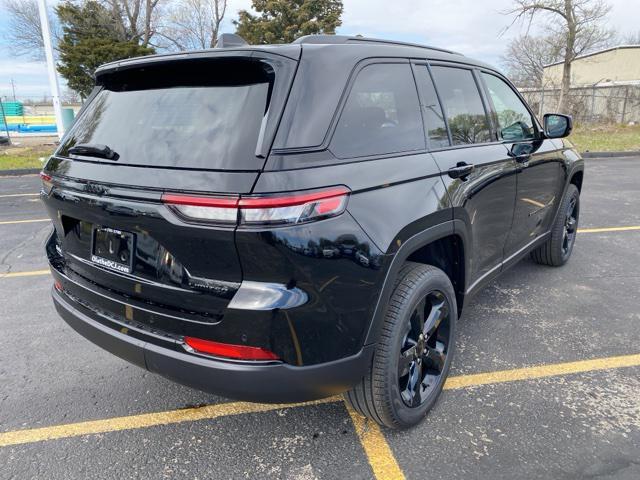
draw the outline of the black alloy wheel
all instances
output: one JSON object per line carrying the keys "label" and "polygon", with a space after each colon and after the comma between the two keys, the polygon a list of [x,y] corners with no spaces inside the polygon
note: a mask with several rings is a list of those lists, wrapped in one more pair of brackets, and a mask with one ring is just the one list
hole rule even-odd
{"label": "black alloy wheel", "polygon": [[408,428],[420,422],[437,401],[449,372],[455,347],[455,326],[458,316],[455,290],[449,277],[443,270],[431,265],[406,262],[400,270],[394,290],[388,302],[384,319],[369,370],[358,384],[345,394],[346,401],[354,410],[380,424],[392,428]]}
{"label": "black alloy wheel", "polygon": [[569,259],[572,253],[576,239],[578,228],[580,208],[580,193],[576,185],[570,184],[560,204],[547,241],[531,252],[531,258],[537,263],[552,266],[560,266],[565,264]]}
{"label": "black alloy wheel", "polygon": [[578,198],[573,196],[570,200],[566,210],[563,234],[562,249],[563,256],[569,256],[575,241],[577,231],[578,217]]}
{"label": "black alloy wheel", "polygon": [[419,302],[413,312],[407,325],[407,331],[403,343],[398,364],[398,377],[401,396],[406,405],[412,408],[420,406],[429,398],[431,393],[440,383],[449,349],[450,334],[449,321],[450,308],[447,300],[442,292],[436,290],[431,292]]}

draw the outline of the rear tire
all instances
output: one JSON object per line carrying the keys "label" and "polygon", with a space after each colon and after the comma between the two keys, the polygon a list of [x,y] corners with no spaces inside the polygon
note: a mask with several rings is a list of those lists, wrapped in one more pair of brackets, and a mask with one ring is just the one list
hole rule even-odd
{"label": "rear tire", "polygon": [[441,391],[449,371],[454,350],[455,326],[457,315],[456,296],[450,280],[443,271],[433,266],[408,262],[400,270],[398,281],[389,302],[379,340],[368,372],[354,388],[345,394],[345,399],[354,410],[380,424],[392,428],[408,428],[420,422],[435,403]]}
{"label": "rear tire", "polygon": [[551,230],[551,235],[546,243],[531,252],[531,257],[536,263],[551,266],[560,266],[565,264],[570,258],[576,238],[579,217],[580,201],[579,191],[575,185],[570,184],[560,205],[555,221]]}

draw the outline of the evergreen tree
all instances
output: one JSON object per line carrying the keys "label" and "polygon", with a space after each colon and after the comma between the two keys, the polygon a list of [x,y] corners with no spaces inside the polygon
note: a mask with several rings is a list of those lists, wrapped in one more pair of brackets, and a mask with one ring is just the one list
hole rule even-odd
{"label": "evergreen tree", "polygon": [[69,87],[80,94],[81,98],[86,98],[93,88],[95,81],[94,73],[97,67],[105,63],[117,60],[154,53],[152,48],[144,47],[133,41],[128,41],[121,36],[112,15],[105,7],[96,1],[91,0],[78,4],[68,1],[59,5],[56,9],[56,13],[61,23],[63,34],[58,46],[60,57],[58,71],[67,81]]}
{"label": "evergreen tree", "polygon": [[233,22],[238,30],[235,32],[251,44],[266,44],[289,43],[301,36],[321,33],[334,34],[336,27],[341,26],[341,17],[343,10],[343,4],[341,0],[252,0],[252,9],[256,11],[257,16],[245,10],[239,11],[239,19]]}

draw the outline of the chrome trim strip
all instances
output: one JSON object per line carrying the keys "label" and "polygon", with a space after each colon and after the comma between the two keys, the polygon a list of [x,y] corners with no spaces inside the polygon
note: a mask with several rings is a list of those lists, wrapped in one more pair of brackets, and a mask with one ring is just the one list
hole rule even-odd
{"label": "chrome trim strip", "polygon": [[[153,310],[134,304],[123,301],[103,293],[95,289],[81,283],[71,278],[65,273],[49,265],[57,274],[64,278],[65,280],[79,288],[87,291],[94,295],[101,297],[107,300],[126,307],[128,306],[133,309],[162,317],[169,318],[174,320],[183,321],[207,325],[214,325],[220,322],[206,322],[177,316],[169,313]],[[109,317],[110,320],[117,321],[119,320],[112,319]]]}

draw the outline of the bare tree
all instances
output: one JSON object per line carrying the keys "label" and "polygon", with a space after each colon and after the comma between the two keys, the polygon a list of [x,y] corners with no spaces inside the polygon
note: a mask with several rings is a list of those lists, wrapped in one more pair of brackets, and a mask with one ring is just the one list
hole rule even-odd
{"label": "bare tree", "polygon": [[622,43],[626,45],[640,45],[640,30],[634,33],[628,33],[622,37]]}
{"label": "bare tree", "polygon": [[595,49],[608,45],[614,35],[613,31],[607,29],[601,24],[611,9],[610,5],[604,0],[513,0],[515,6],[504,13],[516,16],[513,23],[520,21],[528,21],[529,25],[536,19],[545,17],[548,22],[545,28],[547,33],[561,40],[560,48],[562,52],[561,57],[563,64],[563,70],[558,110],[564,109],[571,82],[571,66],[576,57]]}
{"label": "bare tree", "polygon": [[[15,55],[27,55],[36,60],[40,60],[44,58],[43,42],[41,26],[38,9],[37,0],[2,0],[2,4],[8,15],[9,22],[7,35],[12,47],[9,52]],[[51,11],[49,13],[49,18],[55,45],[59,34],[58,25]]]}
{"label": "bare tree", "polygon": [[[171,0],[95,0],[105,6],[111,12],[120,38],[124,41],[133,41],[144,47],[151,46],[152,37],[157,33],[157,25],[159,21],[159,7],[161,3],[167,3]],[[37,0],[0,0],[8,14],[9,22],[9,38],[13,47],[11,51],[17,55],[30,55],[33,59],[40,60],[44,57],[42,34],[38,10]],[[60,36],[56,15],[50,10],[50,23],[53,27],[54,47]]]}
{"label": "bare tree", "polygon": [[178,0],[172,7],[167,18],[167,24],[160,33],[170,44],[170,48],[181,50],[187,50],[211,48],[215,46],[221,24],[224,18],[227,7],[227,0]]}
{"label": "bare tree", "polygon": [[538,87],[543,86],[544,66],[561,60],[562,56],[562,52],[560,47],[561,41],[551,35],[539,36],[521,35],[512,40],[508,45],[505,54],[501,57],[501,61],[512,81],[521,87]]}
{"label": "bare tree", "polygon": [[158,21],[157,10],[161,0],[101,0],[111,11],[120,34],[125,41],[133,41],[144,47],[150,46],[152,37],[157,33],[156,25]]}

